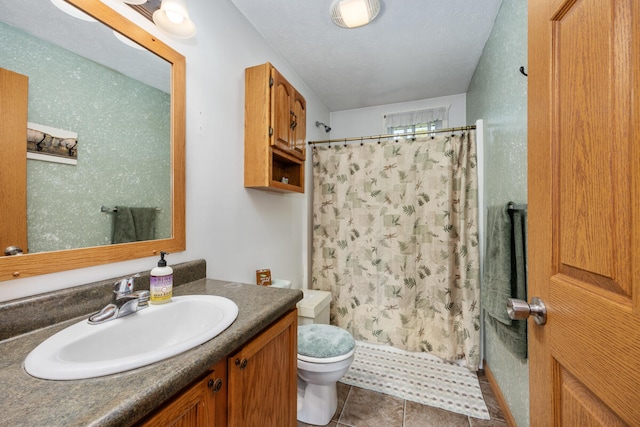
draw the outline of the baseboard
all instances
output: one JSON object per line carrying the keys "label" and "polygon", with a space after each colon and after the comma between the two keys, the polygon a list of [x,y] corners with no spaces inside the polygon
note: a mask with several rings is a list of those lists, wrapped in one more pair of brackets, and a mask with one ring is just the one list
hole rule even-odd
{"label": "baseboard", "polygon": [[505,399],[498,385],[496,380],[491,371],[485,359],[484,364],[484,369],[485,375],[490,386],[493,392],[497,402],[503,414],[505,421],[509,427],[518,427],[513,416],[510,411]]}

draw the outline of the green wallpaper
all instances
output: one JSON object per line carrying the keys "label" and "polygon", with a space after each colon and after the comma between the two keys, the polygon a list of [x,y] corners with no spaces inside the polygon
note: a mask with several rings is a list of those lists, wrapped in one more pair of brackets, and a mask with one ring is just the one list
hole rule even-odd
{"label": "green wallpaper", "polygon": [[[509,202],[526,203],[527,197],[527,78],[518,71],[520,66],[527,68],[527,2],[523,0],[503,0],[499,13],[467,92],[467,121],[472,124],[478,119],[484,119],[485,132],[484,147],[484,179],[485,207]],[[491,327],[485,323],[485,358],[519,427],[529,426],[529,396],[528,363],[520,361],[509,353],[493,333]]]}
{"label": "green wallpaper", "polygon": [[170,121],[170,95],[4,24],[0,22],[0,67],[29,76],[29,104],[28,121],[78,133],[78,164],[74,166],[34,160],[27,160],[28,177],[27,208],[29,251],[36,252],[109,244],[111,239],[112,215],[100,212],[100,206],[154,206],[160,208],[156,226],[156,238],[171,236]]}

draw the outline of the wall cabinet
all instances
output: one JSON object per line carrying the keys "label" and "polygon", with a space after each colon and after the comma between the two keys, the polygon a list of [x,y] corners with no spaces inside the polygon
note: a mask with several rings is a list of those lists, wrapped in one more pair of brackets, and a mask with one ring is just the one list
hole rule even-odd
{"label": "wall cabinet", "polygon": [[278,191],[304,192],[304,170],[306,151],[305,147],[306,129],[306,100],[269,62],[245,69],[245,187],[250,187]]}
{"label": "wall cabinet", "polygon": [[230,356],[216,364],[208,374],[194,383],[138,425],[142,427],[158,427],[163,426],[194,427],[198,426],[233,427],[260,426],[269,427],[297,427],[297,310],[292,310],[255,337],[247,344]]}

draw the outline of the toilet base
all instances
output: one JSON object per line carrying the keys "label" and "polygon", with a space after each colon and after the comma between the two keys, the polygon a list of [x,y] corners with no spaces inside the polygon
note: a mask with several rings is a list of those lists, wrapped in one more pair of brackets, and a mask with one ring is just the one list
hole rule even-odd
{"label": "toilet base", "polygon": [[337,408],[337,388],[336,383],[328,384],[310,384],[298,377],[298,408],[297,417],[298,421],[308,424],[317,425],[327,425],[331,420]]}

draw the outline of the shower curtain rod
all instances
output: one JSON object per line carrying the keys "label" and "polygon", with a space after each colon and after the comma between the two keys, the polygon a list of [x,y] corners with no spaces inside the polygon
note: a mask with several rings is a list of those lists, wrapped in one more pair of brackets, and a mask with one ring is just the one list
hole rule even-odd
{"label": "shower curtain rod", "polygon": [[337,142],[346,143],[352,141],[376,140],[412,136],[431,135],[437,133],[451,132],[471,130],[476,129],[476,125],[469,125],[471,126],[456,127],[411,133],[399,135],[395,134],[377,135],[358,137],[354,137],[334,139],[314,141],[309,141],[307,145],[311,145],[325,143],[333,143]]}

